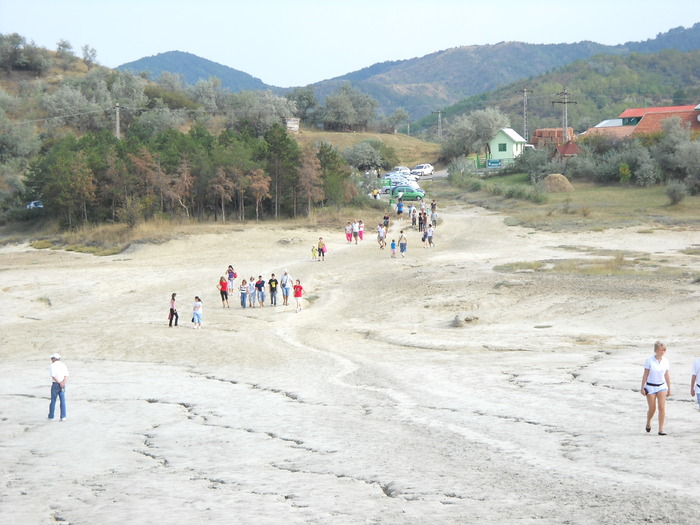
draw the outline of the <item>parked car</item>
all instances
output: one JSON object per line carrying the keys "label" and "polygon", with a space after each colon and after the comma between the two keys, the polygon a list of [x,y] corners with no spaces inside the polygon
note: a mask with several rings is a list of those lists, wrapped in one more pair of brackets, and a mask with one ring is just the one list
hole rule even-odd
{"label": "parked car", "polygon": [[404,177],[388,177],[383,180],[388,181],[391,186],[409,186],[415,189],[420,189],[419,184],[414,180],[408,179]]}
{"label": "parked car", "polygon": [[418,176],[423,176],[432,175],[434,171],[434,167],[430,164],[426,163],[424,164],[420,164],[416,166],[411,170],[411,174]]}
{"label": "parked car", "polygon": [[408,167],[404,166],[395,166],[392,170],[392,172],[401,173],[410,174],[411,171]]}
{"label": "parked car", "polygon": [[43,208],[43,203],[40,201],[31,201],[30,203],[26,205],[26,209],[39,209]]}
{"label": "parked car", "polygon": [[417,189],[410,186],[396,186],[391,189],[390,197],[397,200],[400,192],[402,200],[407,201],[414,200],[419,201],[425,198],[425,192],[421,189]]}

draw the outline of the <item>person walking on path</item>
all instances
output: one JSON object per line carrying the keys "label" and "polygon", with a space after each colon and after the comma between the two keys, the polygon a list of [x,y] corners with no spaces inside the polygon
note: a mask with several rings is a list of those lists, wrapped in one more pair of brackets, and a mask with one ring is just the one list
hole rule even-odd
{"label": "person walking on path", "polygon": [[48,419],[53,421],[55,412],[55,404],[58,397],[60,404],[60,420],[65,421],[67,417],[67,412],[65,394],[65,388],[69,375],[67,367],[61,360],[60,354],[55,353],[50,356],[51,362],[49,371],[52,379],[51,392],[51,398],[49,408]]}
{"label": "person walking on path", "polygon": [[177,328],[178,324],[179,316],[177,312],[176,303],[176,293],[172,293],[170,302],[169,315],[169,327],[173,327],[173,321],[174,319],[174,324]]}
{"label": "person walking on path", "polygon": [[272,306],[277,306],[277,294],[279,283],[275,276],[273,272],[268,282],[268,286],[270,291],[270,298]]}
{"label": "person walking on path", "polygon": [[292,278],[288,270],[284,270],[283,276],[281,278],[281,283],[283,299],[283,306],[287,306],[289,301],[289,296],[291,291],[292,283]]}
{"label": "person walking on path", "polygon": [[258,302],[261,308],[264,307],[264,302],[266,298],[265,289],[265,281],[263,280],[261,275],[259,275],[258,279],[255,283],[255,287],[257,295]]}
{"label": "person walking on path", "polygon": [[363,241],[364,237],[364,230],[365,232],[363,221],[360,220],[359,222],[358,229],[359,240],[362,241]]}
{"label": "person walking on path", "polygon": [[662,436],[667,435],[664,431],[666,398],[671,395],[671,390],[669,370],[669,362],[666,356],[666,347],[662,342],[657,341],[654,346],[654,355],[647,358],[645,362],[641,388],[641,394],[646,397],[648,405],[645,430],[651,432],[651,422],[658,406],[658,421],[659,427],[658,434]]}
{"label": "person walking on path", "polygon": [[302,309],[302,295],[306,292],[301,285],[300,280],[297,279],[295,284],[293,288],[294,288],[294,296],[296,304],[296,313],[300,312]]}
{"label": "person walking on path", "polygon": [[359,224],[358,220],[354,220],[352,224],[352,237],[356,245],[358,244],[359,234]]}
{"label": "person walking on path", "polygon": [[195,296],[194,300],[193,311],[193,316],[192,320],[195,329],[201,329],[202,321],[203,308],[203,304],[199,296]]}
{"label": "person walking on path", "polygon": [[692,367],[691,386],[691,396],[696,396],[698,404],[700,410],[700,358],[695,360]]}
{"label": "person walking on path", "polygon": [[255,281],[254,276],[251,276],[248,282],[248,305],[251,309],[255,307],[256,299],[256,294]]}
{"label": "person walking on path", "polygon": [[237,275],[235,271],[232,266],[233,265],[229,265],[226,271],[226,273],[228,280],[228,290],[230,293],[234,293],[235,285],[235,279]]}
{"label": "person walking on path", "polygon": [[325,261],[325,255],[327,251],[327,247],[325,242],[322,237],[319,237],[318,246],[319,262],[324,261]]}
{"label": "person walking on path", "polygon": [[386,245],[385,235],[385,231],[383,226],[380,222],[377,227],[377,238],[379,246],[379,247],[382,251]]}
{"label": "person walking on path", "polygon": [[435,230],[434,225],[430,224],[429,225],[427,231],[427,238],[428,246],[432,248],[435,246],[433,240]]}
{"label": "person walking on path", "polygon": [[390,244],[391,254],[391,258],[395,258],[396,256],[396,242],[393,238]]}
{"label": "person walking on path", "polygon": [[400,231],[399,244],[400,253],[402,258],[406,256],[405,255],[407,248],[407,239],[405,235],[404,234],[404,230]]}
{"label": "person walking on path", "polygon": [[228,282],[226,278],[222,276],[217,286],[217,288],[220,292],[222,303],[222,308],[229,308],[228,297]]}
{"label": "person walking on path", "polygon": [[399,220],[403,220],[404,203],[400,200],[399,201],[397,204],[397,209],[396,207],[397,212],[397,216]]}
{"label": "person walking on path", "polygon": [[345,234],[347,243],[351,243],[352,241],[353,228],[352,224],[349,220],[347,224],[345,227]]}
{"label": "person walking on path", "polygon": [[248,289],[248,285],[247,280],[243,279],[239,288],[240,300],[241,306],[244,310],[246,308],[247,302]]}

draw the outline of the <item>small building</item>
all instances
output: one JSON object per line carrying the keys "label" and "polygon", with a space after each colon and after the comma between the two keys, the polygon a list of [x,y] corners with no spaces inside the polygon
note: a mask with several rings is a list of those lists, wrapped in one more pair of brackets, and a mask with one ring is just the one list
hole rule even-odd
{"label": "small building", "polygon": [[514,130],[510,128],[501,128],[489,142],[487,148],[488,156],[489,160],[498,161],[505,161],[504,164],[511,162],[523,153],[526,142],[527,141]]}
{"label": "small building", "polygon": [[623,119],[619,118],[617,119],[613,119],[605,120],[581,134],[582,137],[603,136],[614,142],[622,141],[634,132],[635,127],[631,125],[623,125]]}
{"label": "small building", "polygon": [[622,120],[622,125],[627,126],[637,126],[645,116],[654,113],[671,113],[686,112],[695,110],[697,106],[689,105],[684,106],[655,107],[639,108],[629,108],[622,112],[618,118]]}
{"label": "small building", "polygon": [[691,109],[682,109],[676,108],[672,111],[662,112],[651,112],[644,115],[634,129],[633,136],[645,135],[659,133],[663,131],[663,122],[674,117],[679,119],[682,125],[686,127],[693,133],[700,133],[700,104],[697,106],[687,106]]}
{"label": "small building", "polygon": [[567,143],[563,144],[557,146],[554,153],[554,159],[562,165],[565,165],[568,159],[572,158],[581,153],[581,148],[575,143],[571,139]]}

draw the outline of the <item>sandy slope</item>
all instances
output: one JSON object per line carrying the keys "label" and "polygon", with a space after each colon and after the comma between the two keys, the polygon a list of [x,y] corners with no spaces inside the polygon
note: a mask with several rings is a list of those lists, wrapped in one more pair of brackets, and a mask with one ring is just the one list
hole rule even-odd
{"label": "sandy slope", "polygon": [[[434,249],[421,248],[417,232],[410,232],[408,258],[394,259],[379,249],[370,230],[361,246],[347,245],[341,231],[286,229],[279,225],[232,225],[222,233],[135,247],[123,254],[104,258],[18,246],[0,249],[0,315],[4,376],[0,386],[0,512],[5,523],[96,523],[160,521],[175,514],[180,522],[309,523],[691,523],[700,515],[697,490],[700,468],[700,413],[688,391],[691,362],[700,355],[698,312],[700,289],[687,274],[673,278],[558,275],[546,272],[504,274],[492,269],[504,263],[587,256],[571,246],[646,252],[652,262],[700,272],[700,259],[680,251],[700,241],[698,231],[548,233],[505,227],[501,216],[476,208],[443,209]],[[240,310],[235,296],[229,309],[221,309],[215,285],[226,265],[233,264],[241,277],[289,270],[308,290],[305,309],[297,315],[291,307]],[[674,385],[665,438],[643,432],[645,403],[638,392],[644,360],[657,338],[668,342]],[[71,373],[68,422],[47,422],[49,353],[60,351]],[[166,318],[170,292],[178,291],[182,328],[168,330]],[[204,297],[204,330],[193,330],[188,321],[193,295]],[[310,261],[310,247],[322,234],[331,248],[325,262]],[[477,315],[478,321],[454,327],[453,319]],[[379,217],[364,217],[369,230]],[[399,238],[396,225],[388,238]]]}

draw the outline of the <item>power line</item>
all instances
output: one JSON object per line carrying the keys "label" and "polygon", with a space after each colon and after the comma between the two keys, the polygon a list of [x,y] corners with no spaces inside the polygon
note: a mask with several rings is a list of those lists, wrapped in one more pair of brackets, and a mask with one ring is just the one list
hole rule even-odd
{"label": "power line", "polygon": [[564,145],[569,141],[568,126],[568,104],[576,104],[579,102],[567,100],[569,95],[571,94],[566,91],[566,86],[563,86],[563,91],[560,92],[554,95],[557,96],[561,96],[563,100],[559,101],[552,101],[552,104],[563,104],[563,134],[562,136]]}
{"label": "power line", "polygon": [[526,87],[521,90],[517,93],[523,93],[523,133],[524,131],[523,137],[527,142],[529,139],[528,129],[527,112],[527,101],[528,91],[532,94],[532,90],[528,90]]}

